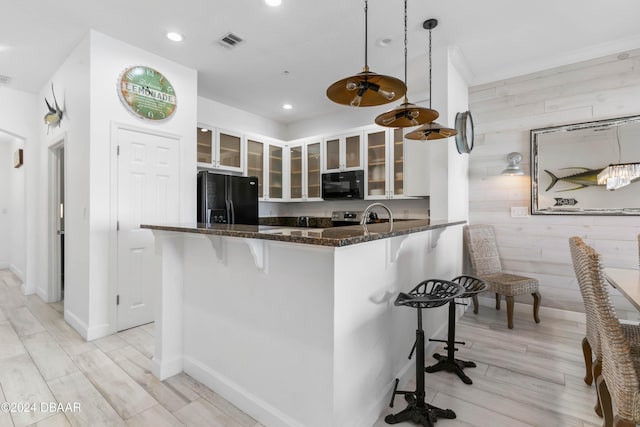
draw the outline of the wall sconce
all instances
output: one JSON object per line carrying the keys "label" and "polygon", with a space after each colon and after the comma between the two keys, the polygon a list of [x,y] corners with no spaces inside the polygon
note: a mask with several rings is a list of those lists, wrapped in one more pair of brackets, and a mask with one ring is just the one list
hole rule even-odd
{"label": "wall sconce", "polygon": [[522,155],[517,152],[512,152],[507,155],[507,159],[508,165],[506,169],[501,172],[501,175],[516,176],[521,176],[526,174],[522,170],[519,165],[522,160]]}
{"label": "wall sconce", "polygon": [[23,164],[23,149],[19,149],[15,151],[13,156],[14,168],[18,168],[22,166]]}

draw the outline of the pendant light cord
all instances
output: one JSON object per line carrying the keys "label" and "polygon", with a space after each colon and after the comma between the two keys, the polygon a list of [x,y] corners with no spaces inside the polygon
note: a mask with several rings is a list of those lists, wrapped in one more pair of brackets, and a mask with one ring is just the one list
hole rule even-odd
{"label": "pendant light cord", "polygon": [[431,110],[432,104],[432,46],[431,27],[429,30],[429,50],[428,54],[429,58],[429,107]]}
{"label": "pendant light cord", "polygon": [[368,36],[368,0],[365,0],[365,10],[364,8],[365,16],[365,50],[364,48],[365,56],[365,67],[364,71],[368,72],[369,71],[368,62],[368,48],[367,44]]}
{"label": "pendant light cord", "polygon": [[[406,86],[407,84],[407,0],[404,0],[404,82]],[[405,98],[406,100],[406,96],[405,94]]]}

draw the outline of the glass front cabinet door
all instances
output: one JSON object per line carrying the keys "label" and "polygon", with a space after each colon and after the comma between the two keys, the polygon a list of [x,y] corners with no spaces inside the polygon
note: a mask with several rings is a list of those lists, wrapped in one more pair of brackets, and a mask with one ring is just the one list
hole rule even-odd
{"label": "glass front cabinet door", "polygon": [[198,167],[238,172],[243,172],[243,165],[242,160],[244,156],[243,138],[241,134],[218,129],[204,125],[197,126],[197,157]]}
{"label": "glass front cabinet door", "polygon": [[289,147],[289,185],[290,191],[289,198],[293,201],[321,200],[321,143],[319,142],[301,143],[298,145],[293,145]]}
{"label": "glass front cabinet door", "polygon": [[268,187],[268,193],[267,200],[283,200],[283,147],[269,144],[268,146],[268,155],[267,159],[268,163],[268,179],[267,183]]}
{"label": "glass front cabinet door", "polygon": [[306,179],[305,183],[306,187],[306,200],[321,200],[321,144],[318,140],[318,142],[309,143],[305,146],[306,150]]}
{"label": "glass front cabinet door", "polygon": [[293,146],[289,148],[290,168],[289,166],[290,186],[290,200],[303,200],[304,195],[303,188],[303,180],[304,176],[303,169],[303,145],[299,145],[297,146]]}
{"label": "glass front cabinet door", "polygon": [[403,129],[387,129],[376,127],[365,131],[366,190],[366,199],[379,199],[404,198],[404,164]]}
{"label": "glass front cabinet door", "polygon": [[258,196],[260,199],[264,199],[264,143],[249,137],[247,140],[247,176],[254,176],[258,177]]}
{"label": "glass front cabinet door", "polygon": [[332,172],[358,169],[362,169],[362,132],[356,132],[333,137],[325,138],[324,145],[325,171]]}

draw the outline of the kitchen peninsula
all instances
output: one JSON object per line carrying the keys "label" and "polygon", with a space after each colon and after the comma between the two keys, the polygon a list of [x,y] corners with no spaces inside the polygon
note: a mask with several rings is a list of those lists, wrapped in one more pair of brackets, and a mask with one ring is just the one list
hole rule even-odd
{"label": "kitchen peninsula", "polygon": [[[462,221],[406,220],[396,222],[375,224],[319,229],[269,226],[217,225],[142,225],[153,231],[156,241],[156,282],[160,288],[156,324],[156,348],[153,361],[155,375],[163,379],[183,371],[197,379],[267,426],[371,426],[388,404],[394,378],[401,377],[401,383],[411,376],[412,361],[406,358],[414,341],[415,313],[392,304],[399,291],[408,291],[427,278],[452,278],[461,272]],[[447,308],[424,311],[424,323],[427,336],[443,335],[446,327]]]}

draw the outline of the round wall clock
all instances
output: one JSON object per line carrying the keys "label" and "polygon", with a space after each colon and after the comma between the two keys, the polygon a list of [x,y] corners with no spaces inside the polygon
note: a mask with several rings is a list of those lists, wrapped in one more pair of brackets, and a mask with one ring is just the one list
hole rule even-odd
{"label": "round wall clock", "polygon": [[458,132],[455,137],[457,150],[460,154],[469,153],[472,151],[474,143],[474,133],[473,120],[470,111],[461,112],[456,115],[455,124],[455,128]]}
{"label": "round wall clock", "polygon": [[177,106],[177,100],[173,87],[166,77],[156,70],[149,67],[139,65],[128,68],[121,73],[118,82],[118,93],[122,102],[128,110],[138,117],[149,120],[159,121],[169,119],[174,113]]}

